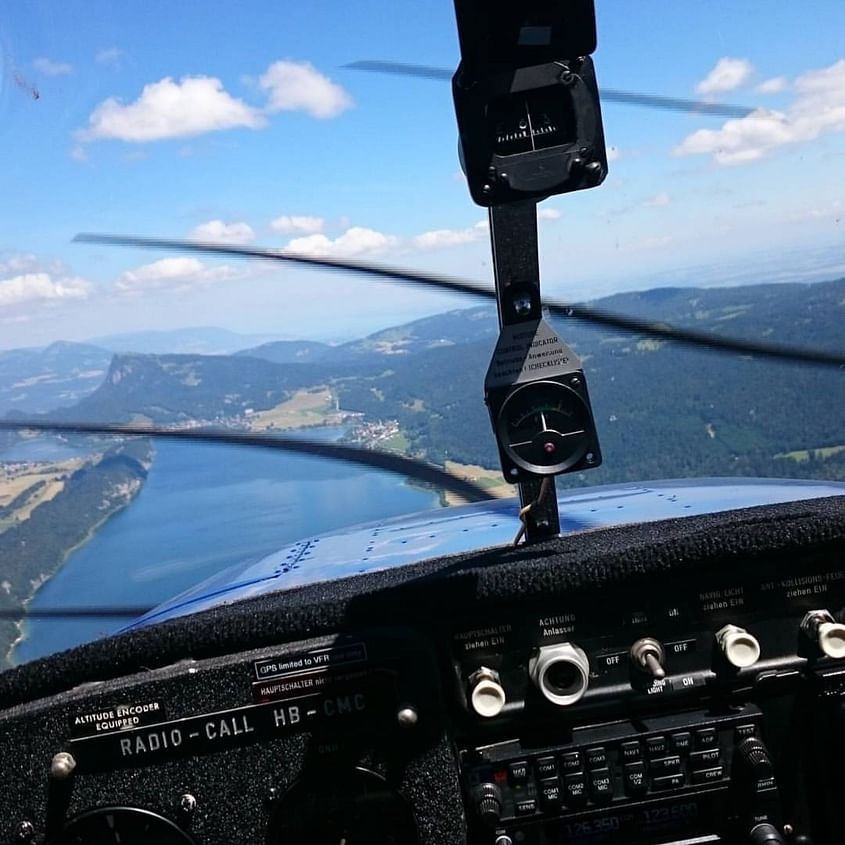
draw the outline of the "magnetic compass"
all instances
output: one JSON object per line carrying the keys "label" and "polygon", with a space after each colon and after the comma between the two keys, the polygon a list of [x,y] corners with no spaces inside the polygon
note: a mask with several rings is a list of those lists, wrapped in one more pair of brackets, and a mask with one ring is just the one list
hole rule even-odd
{"label": "magnetic compass", "polygon": [[162,816],[144,809],[127,807],[105,807],[83,813],[68,823],[57,839],[53,840],[53,845],[134,845],[193,845],[193,840],[175,824]]}
{"label": "magnetic compass", "polygon": [[419,839],[412,811],[404,798],[390,787],[381,776],[357,766],[352,772],[334,772],[330,775],[313,775],[296,783],[280,799],[271,819],[268,845],[393,845],[416,845]]}
{"label": "magnetic compass", "polygon": [[598,465],[600,458],[594,446],[595,441],[594,428],[589,407],[577,390],[557,381],[544,380],[519,386],[509,393],[498,412],[496,431],[501,450],[516,467],[536,475],[552,475],[565,472],[580,463],[590,466]]}

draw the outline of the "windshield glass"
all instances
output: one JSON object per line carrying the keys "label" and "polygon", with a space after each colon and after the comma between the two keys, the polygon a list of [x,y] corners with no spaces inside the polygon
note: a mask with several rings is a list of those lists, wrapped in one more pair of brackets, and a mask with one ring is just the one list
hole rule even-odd
{"label": "windshield glass", "polygon": [[[493,284],[487,213],[472,202],[457,158],[455,116],[449,80],[345,68],[361,60],[414,63],[453,72],[460,57],[452,2],[395,5],[380,0],[343,4],[5,3],[0,31],[0,415],[100,422],[223,427],[353,443],[420,457],[477,481],[495,496],[508,496],[482,389],[498,329],[494,304],[342,273],[222,256],[72,243],[80,231],[157,236],[288,250],[309,256],[376,261]],[[551,198],[538,205],[542,294],[563,302],[592,302],[603,310],[745,338],[841,352],[845,309],[842,170],[845,152],[845,7],[774,2],[755,10],[736,3],[622,5],[598,0],[597,72],[610,172],[601,187]],[[246,447],[32,433],[0,431],[0,658],[4,667],[111,632],[139,613],[234,565],[255,578],[254,563],[278,551],[270,570],[307,570],[297,539],[451,504],[458,500],[384,472]],[[845,381],[841,371],[686,348],[644,335],[557,319],[554,327],[584,363],[603,460],[601,467],[558,477],[558,488],[698,477],[845,479]],[[744,119],[620,104],[610,95],[620,91],[740,105],[754,110]],[[125,614],[20,620],[21,605],[39,609],[126,608]],[[371,565],[369,543],[349,569],[314,570],[314,578],[357,572]]]}

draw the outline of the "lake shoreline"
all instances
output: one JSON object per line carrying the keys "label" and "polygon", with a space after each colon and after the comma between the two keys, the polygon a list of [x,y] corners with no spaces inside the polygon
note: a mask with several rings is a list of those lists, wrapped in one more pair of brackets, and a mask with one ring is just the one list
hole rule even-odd
{"label": "lake shoreline", "polygon": [[[124,444],[105,453],[96,453],[68,478],[66,485],[54,498],[35,509],[29,518],[0,535],[0,543],[11,549],[31,551],[33,568],[28,567],[29,560],[18,561],[18,570],[8,576],[18,583],[9,582],[7,594],[14,606],[29,608],[41,589],[62,569],[72,554],[90,542],[102,526],[131,503],[141,490],[152,462],[153,449],[149,441],[141,441],[146,445]],[[16,650],[28,637],[27,615],[7,625],[0,647],[3,656],[2,669],[17,666]],[[67,544],[57,545],[45,537],[52,522]]]}
{"label": "lake shoreline", "polygon": [[[98,530],[102,527],[115,515],[130,505],[141,489],[144,484],[140,483],[130,499],[115,500],[115,504],[100,521],[90,526],[84,538],[64,552],[61,560],[55,570],[51,573],[42,573],[33,583],[33,588],[30,594],[25,597],[21,603],[22,607],[27,610],[35,599],[40,589],[46,584],[60,571],[72,554],[93,540]],[[14,622],[19,633],[6,652],[4,666],[11,667],[18,665],[14,656],[17,646],[27,639],[27,617]]]}
{"label": "lake shoreline", "polygon": [[[92,603],[118,607],[141,604],[150,608],[233,566],[259,559],[301,539],[438,507],[436,492],[415,488],[399,476],[343,462],[219,444],[198,444],[163,441],[156,443],[156,459],[140,495],[115,519],[99,529],[92,541],[76,551],[54,577],[40,589],[31,608]],[[108,635],[128,620],[105,618],[44,619],[33,617],[26,623],[27,637],[18,647],[14,658],[21,663]],[[287,435],[332,443],[342,437],[348,426],[316,427]],[[6,646],[19,633],[7,626]]]}

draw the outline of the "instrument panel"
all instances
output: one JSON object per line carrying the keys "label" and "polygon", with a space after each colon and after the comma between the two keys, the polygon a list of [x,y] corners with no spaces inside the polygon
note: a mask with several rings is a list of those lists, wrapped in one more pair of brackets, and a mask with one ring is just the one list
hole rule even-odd
{"label": "instrument panel", "polygon": [[208,845],[222,843],[489,843],[495,845],[710,842],[822,844],[839,840],[842,818],[836,776],[845,743],[845,566],[840,549],[810,550],[799,559],[781,556],[714,569],[694,565],[613,585],[602,584],[551,599],[536,585],[498,603],[467,607],[458,615],[441,612],[426,598],[437,594],[428,578],[417,606],[396,604],[394,625],[359,625],[336,632],[233,653],[193,658],[83,685],[0,712],[0,758],[3,762],[0,843]]}

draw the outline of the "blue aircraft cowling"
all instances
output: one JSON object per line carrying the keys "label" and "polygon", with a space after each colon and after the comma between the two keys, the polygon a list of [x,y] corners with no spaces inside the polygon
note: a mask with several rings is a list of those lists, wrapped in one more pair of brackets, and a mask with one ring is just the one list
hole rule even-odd
{"label": "blue aircraft cowling", "polygon": [[[261,559],[229,568],[162,604],[121,630],[135,629],[257,595],[353,575],[407,565],[416,561],[511,543],[519,528],[517,499],[511,498],[424,512],[335,531],[299,541]],[[561,492],[558,499],[562,535],[625,524],[647,522],[820,497],[845,495],[845,483],[770,479],[710,478],[608,485]]]}

